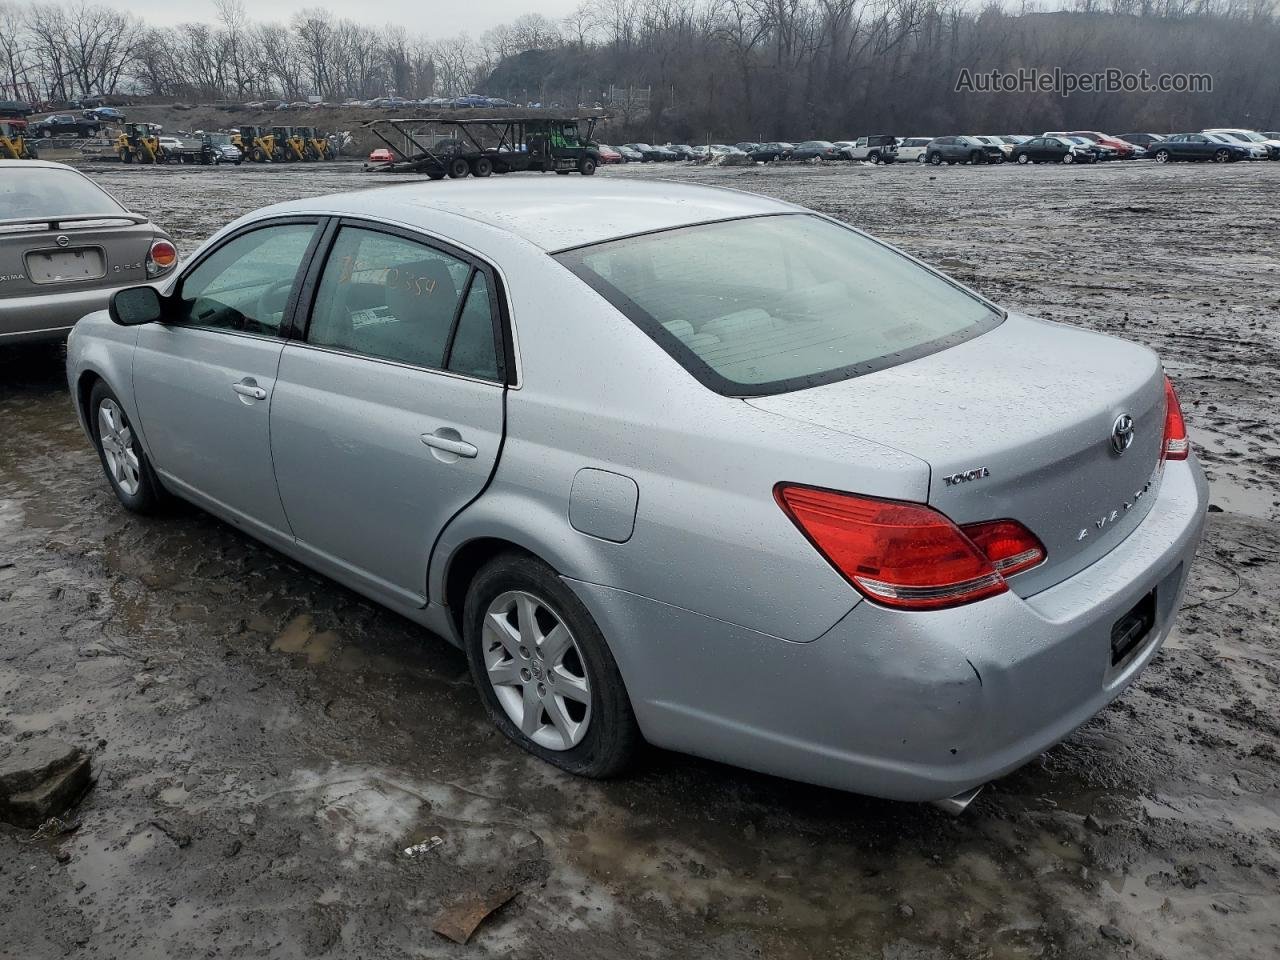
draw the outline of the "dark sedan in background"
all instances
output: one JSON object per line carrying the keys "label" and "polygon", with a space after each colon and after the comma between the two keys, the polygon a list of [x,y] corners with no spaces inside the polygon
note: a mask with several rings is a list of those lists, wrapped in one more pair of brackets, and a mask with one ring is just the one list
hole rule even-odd
{"label": "dark sedan in background", "polygon": [[791,151],[788,158],[794,160],[811,160],[815,159],[830,160],[842,160],[846,158],[842,150],[833,143],[826,141],[813,140],[800,143]]}
{"label": "dark sedan in background", "polygon": [[29,341],[60,339],[85,314],[104,309],[116,289],[167,278],[178,262],[177,251],[168,235],[142,215],[131,212],[85,176],[65,165],[32,160],[4,161],[0,184],[0,346]]}
{"label": "dark sedan in background", "polygon": [[1096,153],[1087,147],[1076,143],[1065,137],[1051,136],[1043,136],[1033,138],[1014,147],[1010,156],[1011,161],[1022,164],[1046,162],[1063,163],[1094,163],[1098,158]]}
{"label": "dark sedan in background", "polygon": [[624,145],[629,149],[634,151],[640,155],[640,159],[644,162],[658,162],[668,158],[664,154],[666,153],[659,148],[649,144],[636,142]]}
{"label": "dark sedan in background", "polygon": [[756,149],[748,152],[752,159],[761,162],[770,162],[776,160],[789,158],[795,149],[795,145],[787,142],[767,142],[769,143],[758,144]]}
{"label": "dark sedan in background", "polygon": [[1151,152],[1156,162],[1163,163],[1174,161],[1209,161],[1222,163],[1251,159],[1251,151],[1245,145],[1214,140],[1211,136],[1201,133],[1182,133],[1173,135],[1153,146]]}

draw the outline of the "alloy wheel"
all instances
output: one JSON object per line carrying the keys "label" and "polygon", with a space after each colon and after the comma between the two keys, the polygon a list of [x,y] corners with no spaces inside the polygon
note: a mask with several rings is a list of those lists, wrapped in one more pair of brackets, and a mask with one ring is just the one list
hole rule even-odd
{"label": "alloy wheel", "polygon": [[112,480],[129,496],[136,496],[141,483],[141,465],[134,449],[131,429],[123,412],[114,400],[107,398],[102,401],[98,409],[99,442]]}
{"label": "alloy wheel", "polygon": [[502,593],[491,602],[482,621],[482,649],[487,678],[508,718],[533,742],[549,750],[562,751],[576,747],[585,736],[591,720],[591,688],[580,647],[563,619],[548,603],[530,592],[516,590]]}

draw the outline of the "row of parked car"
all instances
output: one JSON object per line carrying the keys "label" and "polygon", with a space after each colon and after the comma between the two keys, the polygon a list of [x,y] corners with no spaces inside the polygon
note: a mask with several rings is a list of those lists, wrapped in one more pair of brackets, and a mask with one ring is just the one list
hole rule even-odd
{"label": "row of parked car", "polygon": [[932,138],[908,138],[900,142],[897,158],[933,164],[1018,162],[1022,164],[1046,162],[1063,163],[1092,163],[1113,160],[1153,159],[1157,162],[1196,161],[1280,160],[1280,132],[1262,132],[1237,128],[1218,128],[1192,133],[1164,134],[1135,132],[1115,136],[1096,131],[1051,131],[1041,135],[959,136]]}
{"label": "row of parked car", "polygon": [[936,165],[963,163],[1091,163],[1114,160],[1152,159],[1158,162],[1205,160],[1219,162],[1256,159],[1280,160],[1280,131],[1263,132],[1239,128],[1216,128],[1193,133],[1162,134],[1137,132],[1115,136],[1096,131],[1053,131],[1038,135],[962,135],[935,137],[864,136],[854,140],[786,142],[691,145],[632,143],[619,146],[600,145],[602,161],[609,163],[704,160],[721,155],[759,162],[820,160],[886,163],[909,161]]}

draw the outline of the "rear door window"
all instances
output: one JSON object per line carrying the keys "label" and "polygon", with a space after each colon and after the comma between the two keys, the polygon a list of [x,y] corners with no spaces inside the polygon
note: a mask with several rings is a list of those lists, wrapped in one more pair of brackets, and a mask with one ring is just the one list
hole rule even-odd
{"label": "rear door window", "polygon": [[429,245],[392,234],[345,225],[339,231],[322,272],[306,337],[310,344],[369,357],[438,370],[448,370],[491,380],[501,380],[494,302],[487,274],[463,259]]}

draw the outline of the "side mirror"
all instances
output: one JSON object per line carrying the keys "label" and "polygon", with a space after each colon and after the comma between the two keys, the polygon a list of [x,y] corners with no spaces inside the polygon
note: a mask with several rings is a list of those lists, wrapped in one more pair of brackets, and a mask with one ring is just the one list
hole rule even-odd
{"label": "side mirror", "polygon": [[155,288],[148,286],[137,286],[116,291],[112,296],[109,303],[109,315],[114,323],[124,326],[140,325],[161,320],[163,315],[163,302],[159,293]]}

